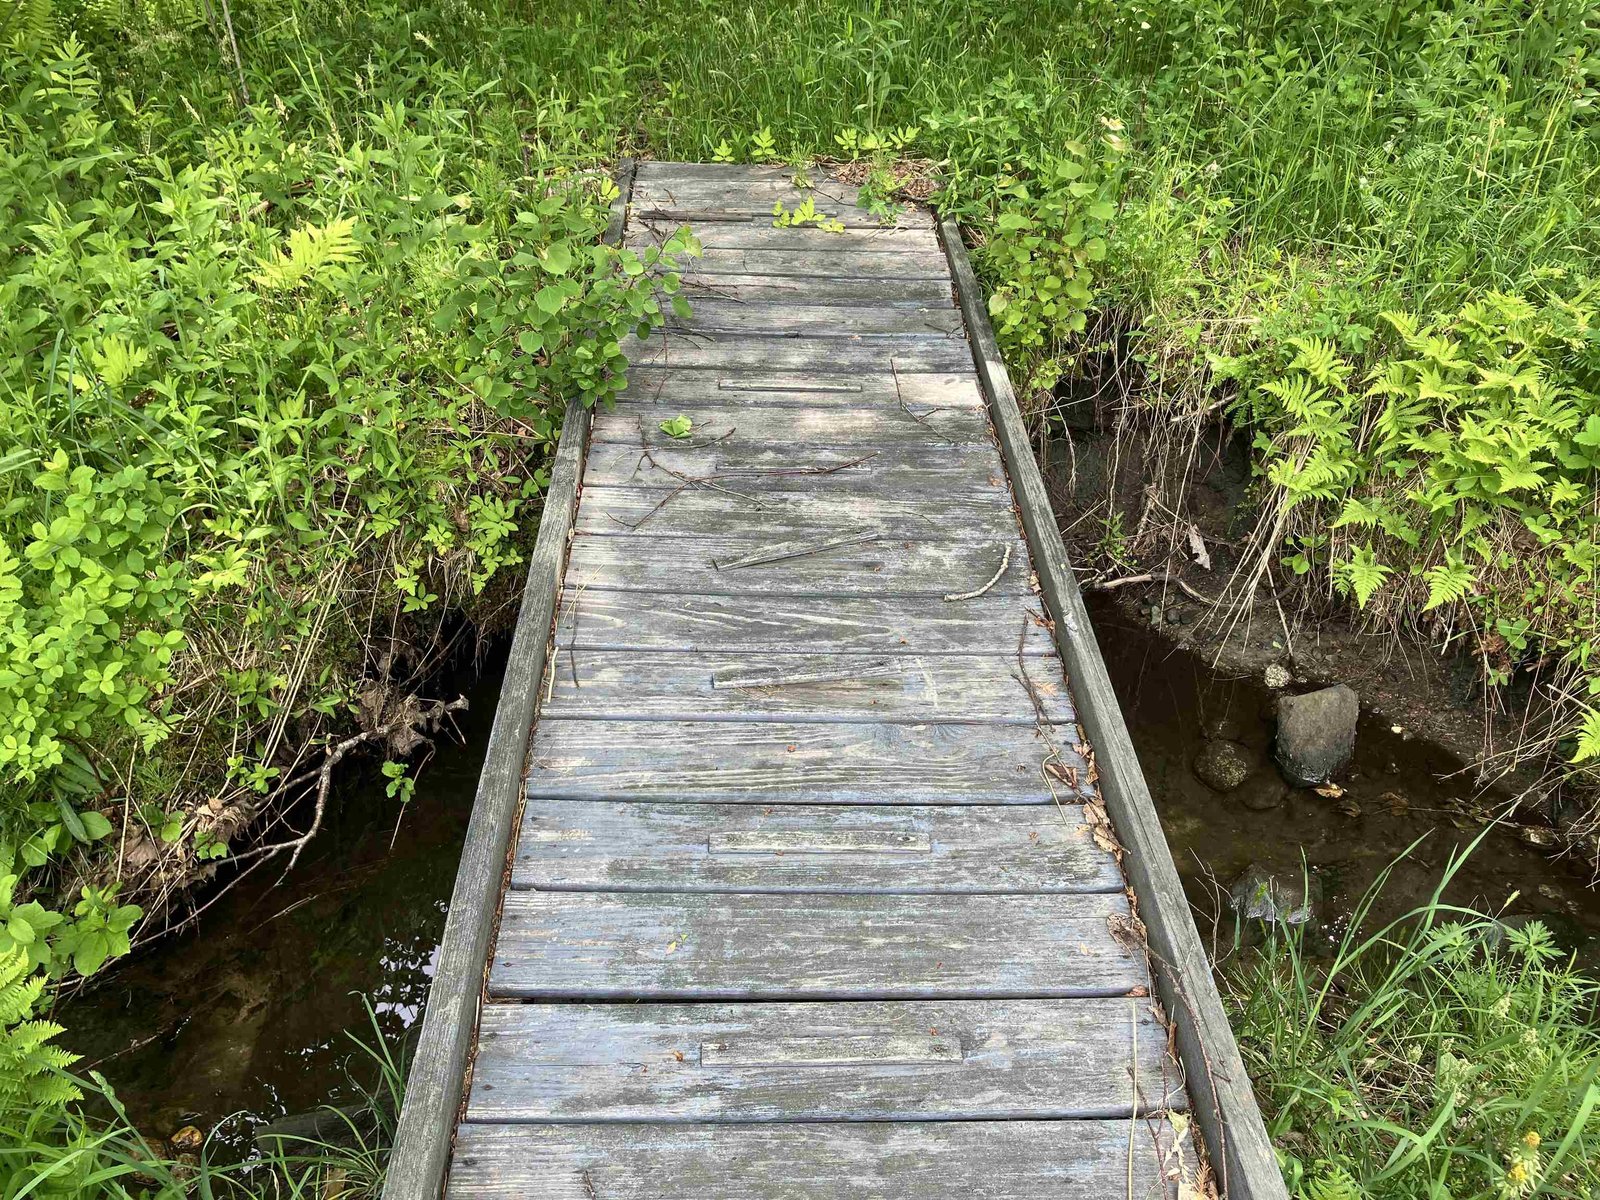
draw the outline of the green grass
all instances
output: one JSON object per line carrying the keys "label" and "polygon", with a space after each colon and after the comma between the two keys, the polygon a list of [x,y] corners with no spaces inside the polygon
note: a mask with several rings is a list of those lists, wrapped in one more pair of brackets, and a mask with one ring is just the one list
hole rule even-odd
{"label": "green grass", "polygon": [[1600,984],[1575,972],[1544,926],[1533,921],[1510,929],[1492,916],[1448,905],[1439,898],[1463,859],[1454,857],[1431,901],[1374,930],[1367,919],[1387,876],[1369,890],[1331,954],[1312,954],[1302,929],[1269,933],[1263,949],[1244,953],[1222,973],[1230,1014],[1291,1190],[1307,1200],[1496,1200],[1524,1196],[1591,1197],[1600,1193],[1600,1026],[1596,1022]]}

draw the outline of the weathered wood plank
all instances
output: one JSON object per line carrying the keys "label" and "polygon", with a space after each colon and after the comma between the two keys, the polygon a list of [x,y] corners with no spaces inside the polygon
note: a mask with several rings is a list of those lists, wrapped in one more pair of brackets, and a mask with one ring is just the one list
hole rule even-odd
{"label": "weathered wood plank", "polygon": [[638,401],[658,405],[694,404],[708,406],[816,408],[841,416],[852,411],[868,412],[899,408],[903,402],[921,415],[958,408],[975,410],[987,417],[984,399],[972,374],[892,373],[886,360],[872,368],[854,373],[796,371],[780,373],[761,368],[712,373],[636,365],[628,370],[626,385],[614,407],[621,410]]}
{"label": "weathered wood plank", "polygon": [[[857,406],[778,407],[759,404],[675,405],[651,402],[646,392],[595,413],[592,442],[599,445],[621,442],[638,448],[642,431],[646,445],[675,448],[690,444],[716,443],[722,456],[751,444],[788,448],[791,459],[799,446],[864,446],[868,450],[894,444],[980,444],[994,450],[988,421],[980,409],[906,403]],[[683,416],[691,420],[688,438],[675,438],[662,429],[662,423]]]}
{"label": "weathered wood plank", "polygon": [[890,358],[894,359],[901,378],[918,373],[948,374],[960,370],[971,358],[966,341],[959,338],[888,336],[869,338],[801,338],[719,337],[660,330],[643,340],[632,334],[622,340],[622,351],[634,366],[658,366],[695,371],[757,371],[767,374],[801,371],[888,373]]}
{"label": "weathered wood plank", "polygon": [[466,1119],[471,1122],[618,1121],[834,1121],[948,1119],[1101,1119],[1129,1117],[1185,1105],[1176,1065],[1165,1060],[1165,1030],[1146,998],[1100,997],[1080,999],[709,1005],[490,1005],[485,1009]]}
{"label": "weathered wood plank", "polygon": [[[739,435],[737,420],[729,420],[699,436],[675,440],[624,407],[611,420],[607,441],[590,447],[583,478],[585,486],[638,486],[675,487],[685,476],[716,481],[729,503],[738,503],[737,493],[758,496],[765,487],[784,487],[793,480],[832,481],[844,488],[867,486],[879,494],[894,494],[905,484],[941,479],[948,485],[1001,488],[1005,485],[1004,467],[992,442],[949,445],[916,426],[894,439],[885,434],[874,443],[787,444],[781,440],[764,444]],[[631,417],[633,439],[625,438]]]}
{"label": "weathered wood plank", "polygon": [[634,220],[644,224],[680,220],[693,223],[710,220],[747,218],[771,222],[775,202],[792,211],[810,200],[818,211],[851,225],[929,229],[933,220],[927,210],[913,204],[897,203],[889,214],[877,215],[860,203],[860,187],[840,181],[821,171],[810,170],[797,175],[792,169],[785,174],[760,178],[733,176],[713,177],[666,173],[641,177],[635,187],[631,209]]}
{"label": "weathered wood plank", "polygon": [[505,895],[500,933],[487,987],[492,997],[555,1000],[806,1000],[1124,996],[1149,983],[1144,958],[1111,933],[1110,922],[1127,919],[1128,901],[1122,894],[893,896],[889,895],[742,895],[510,891]]}
{"label": "weathered wood plank", "polygon": [[1088,735],[1093,739],[1107,811],[1126,852],[1125,862],[1160,970],[1156,980],[1174,1021],[1179,1054],[1199,1101],[1194,1110],[1223,1193],[1235,1200],[1286,1200],[1287,1193],[1262,1117],[1224,1010],[1166,839],[1097,645],[1022,417],[956,224],[948,219],[940,228],[973,340],[975,360],[1018,497],[1019,509],[1031,543],[1037,549],[1040,584],[1057,620],[1057,642],[1073,678]]}
{"label": "weathered wood plank", "polygon": [[1077,806],[777,806],[530,800],[525,809],[511,886],[518,889],[611,891],[916,893],[1057,893],[1119,891],[1125,884],[1114,857],[1095,843]]}
{"label": "weathered wood plank", "polygon": [[970,601],[947,603],[937,599],[835,598],[824,607],[803,599],[755,596],[733,598],[662,592],[643,605],[634,593],[581,592],[569,585],[562,598],[556,638],[561,649],[682,650],[776,655],[831,652],[888,655],[990,654],[1035,656],[1056,653],[1050,626],[1029,617],[1013,595],[990,593]]}
{"label": "weathered wood plank", "polygon": [[1086,786],[1087,768],[1069,742],[1073,733],[1009,725],[741,722],[596,721],[542,721],[535,732],[527,785],[529,796],[581,800],[653,799],[729,803],[989,804],[1050,802],[1053,796],[1071,802]]}
{"label": "weathered wood plank", "polygon": [[660,540],[644,537],[584,537],[574,538],[566,576],[570,587],[616,591],[671,593],[685,591],[702,596],[918,597],[937,598],[979,589],[1004,568],[988,594],[1012,597],[1016,610],[1032,595],[1026,549],[1018,538],[994,544],[951,541],[905,542],[880,539],[846,545],[759,566],[720,568],[716,565],[765,549],[793,544],[755,536]]}
{"label": "weathered wood plank", "polygon": [[1123,1120],[1040,1122],[898,1122],[815,1124],[462,1125],[450,1185],[450,1200],[784,1200],[1107,1200],[1174,1200],[1178,1164],[1195,1165],[1192,1150],[1177,1145],[1169,1124]]}
{"label": "weathered wood plank", "polygon": [[938,280],[948,286],[950,278],[947,263],[942,253],[928,249],[914,249],[836,248],[830,250],[709,248],[698,259],[686,260],[680,265],[695,275],[750,275],[781,279],[821,278],[825,280],[846,279],[894,280],[907,279]]}
{"label": "weathered wood plank", "polygon": [[881,227],[874,225],[849,227],[837,232],[829,232],[813,226],[793,227],[774,227],[770,215],[765,221],[692,223],[684,220],[655,222],[650,225],[630,223],[625,245],[638,249],[662,244],[685,224],[689,224],[704,248],[712,249],[787,249],[826,253],[869,250],[879,252],[926,252],[939,250],[939,243],[931,228],[911,228]]}
{"label": "weathered wood plank", "polygon": [[843,487],[835,476],[811,480],[788,480],[783,491],[761,491],[759,507],[710,488],[586,487],[576,531],[599,536],[646,536],[654,538],[719,537],[746,534],[754,527],[775,540],[821,535],[842,528],[868,528],[888,537],[915,540],[950,538],[993,544],[1015,536],[1017,526],[1008,493],[988,486],[955,489],[939,476],[924,486],[900,488],[893,497]]}
{"label": "weathered wood plank", "polygon": [[797,305],[780,302],[752,302],[707,297],[693,299],[688,318],[668,312],[664,327],[685,333],[715,335],[757,335],[769,337],[874,338],[892,335],[948,338],[959,334],[963,328],[962,316],[953,306],[845,305],[814,304]]}
{"label": "weathered wood plank", "polygon": [[748,656],[681,652],[643,655],[633,652],[583,650],[560,653],[551,668],[552,683],[541,719],[760,720],[830,721],[981,722],[1033,725],[1040,719],[1063,724],[1076,719],[1064,680],[1055,661],[1030,664],[1026,680],[1014,656],[899,656],[821,655]]}
{"label": "weathered wood plank", "polygon": [[698,263],[690,262],[679,273],[682,293],[692,304],[713,298],[747,303],[774,302],[795,305],[830,304],[870,304],[932,306],[955,305],[949,281],[939,278],[841,278],[820,276],[789,278],[772,276],[701,272]]}

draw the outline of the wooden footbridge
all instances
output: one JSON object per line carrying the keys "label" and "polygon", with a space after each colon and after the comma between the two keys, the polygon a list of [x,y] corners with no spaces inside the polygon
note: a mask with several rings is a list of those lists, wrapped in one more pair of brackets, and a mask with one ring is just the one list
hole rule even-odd
{"label": "wooden footbridge", "polygon": [[[787,169],[647,163],[625,172],[612,233],[640,245],[690,223],[706,250],[684,278],[694,315],[629,346],[629,387],[612,410],[570,406],[387,1180],[388,1200],[777,1200],[1067,1200],[1169,1196],[1283,1197],[1274,1159],[1096,645],[956,228],[912,207],[886,225],[857,205],[856,190],[820,175],[803,191]],[[774,228],[772,207],[810,198],[845,229]]]}

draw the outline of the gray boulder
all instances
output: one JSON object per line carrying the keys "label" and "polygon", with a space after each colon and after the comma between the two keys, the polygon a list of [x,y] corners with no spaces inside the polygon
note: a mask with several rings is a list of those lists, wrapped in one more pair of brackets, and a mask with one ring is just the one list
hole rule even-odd
{"label": "gray boulder", "polygon": [[1273,755],[1285,778],[1293,785],[1307,787],[1323,784],[1347,766],[1353,756],[1359,712],[1358,695],[1347,686],[1341,684],[1310,693],[1280,696],[1277,705],[1277,731]]}
{"label": "gray boulder", "polygon": [[1239,786],[1252,773],[1254,762],[1249,750],[1238,743],[1227,739],[1218,738],[1208,741],[1194,763],[1194,773],[1200,780],[1218,792],[1228,792]]}
{"label": "gray boulder", "polygon": [[1321,882],[1317,877],[1299,869],[1291,873],[1273,872],[1253,862],[1229,888],[1230,905],[1245,919],[1290,925],[1304,924],[1314,919],[1316,909],[1322,898]]}

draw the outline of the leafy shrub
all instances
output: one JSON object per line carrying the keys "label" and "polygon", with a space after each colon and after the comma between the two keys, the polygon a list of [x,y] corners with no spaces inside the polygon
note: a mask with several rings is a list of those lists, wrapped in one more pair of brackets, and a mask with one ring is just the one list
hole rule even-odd
{"label": "leafy shrub", "polygon": [[[518,139],[487,147],[452,105],[490,90],[467,87],[414,108],[400,97],[334,116],[321,137],[295,126],[280,102],[204,126],[194,148],[142,149],[104,110],[106,95],[86,45],[72,34],[54,48],[14,38],[0,65],[0,668],[0,847],[34,868],[122,827],[166,855],[212,858],[268,802],[321,720],[354,711],[367,666],[357,648],[374,613],[466,608],[501,571],[520,563],[519,532],[536,505],[564,403],[603,401],[621,384],[621,338],[660,320],[658,249],[634,252],[597,244],[615,188],[602,173],[537,170],[514,187],[482,170],[499,155],[528,170]],[[128,913],[92,888],[47,943],[84,970],[125,946]],[[178,814],[181,841],[158,837]]]}

